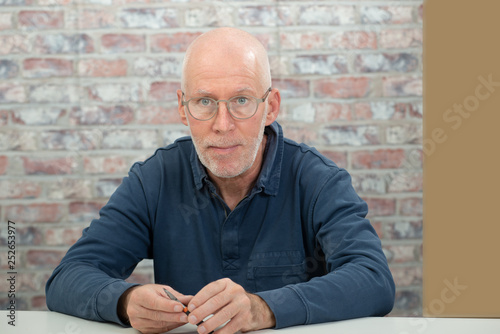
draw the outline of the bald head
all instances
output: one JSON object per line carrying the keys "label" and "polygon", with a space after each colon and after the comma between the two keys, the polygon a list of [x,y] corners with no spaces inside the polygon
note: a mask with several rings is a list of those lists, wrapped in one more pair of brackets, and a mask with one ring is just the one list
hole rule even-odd
{"label": "bald head", "polygon": [[[197,38],[188,48],[186,52],[183,64],[181,87],[183,91],[187,90],[191,79],[201,71],[206,71],[212,69],[217,69],[230,75],[240,71],[253,71],[257,81],[258,81],[264,90],[271,86],[271,79],[269,62],[266,50],[262,44],[252,35],[242,30],[234,28],[219,28],[205,33]],[[251,74],[242,72],[243,75]]]}

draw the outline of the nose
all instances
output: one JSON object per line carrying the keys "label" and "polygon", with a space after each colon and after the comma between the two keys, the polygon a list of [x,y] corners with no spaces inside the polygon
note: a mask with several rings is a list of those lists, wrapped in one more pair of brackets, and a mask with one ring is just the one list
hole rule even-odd
{"label": "nose", "polygon": [[218,110],[214,118],[213,130],[217,132],[224,133],[231,131],[234,127],[234,120],[229,111],[227,107],[227,101],[219,101],[217,106]]}

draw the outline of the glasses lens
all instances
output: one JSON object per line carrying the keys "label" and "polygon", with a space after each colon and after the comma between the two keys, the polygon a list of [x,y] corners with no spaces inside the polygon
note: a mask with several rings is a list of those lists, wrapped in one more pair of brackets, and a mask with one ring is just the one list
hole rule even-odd
{"label": "glasses lens", "polygon": [[201,120],[206,120],[211,118],[216,110],[217,106],[216,101],[210,98],[194,98],[189,101],[188,107],[193,116],[194,117]]}
{"label": "glasses lens", "polygon": [[231,98],[228,102],[228,106],[230,111],[234,117],[239,118],[248,118],[252,116],[257,109],[257,102],[254,97],[246,96],[239,96]]}

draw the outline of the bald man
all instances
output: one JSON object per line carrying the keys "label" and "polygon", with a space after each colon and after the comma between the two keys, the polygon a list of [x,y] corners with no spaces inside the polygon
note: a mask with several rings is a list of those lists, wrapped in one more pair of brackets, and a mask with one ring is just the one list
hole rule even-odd
{"label": "bald man", "polygon": [[[164,332],[188,323],[196,325],[200,334],[214,332],[222,334],[387,314],[392,308],[394,300],[394,283],[376,233],[366,218],[367,204],[354,193],[348,173],[310,147],[284,138],[282,130],[277,121],[281,100],[279,89],[272,88],[268,58],[264,47],[250,34],[234,28],[221,28],[203,34],[191,44],[184,59],[181,89],[177,91],[179,113],[182,123],[189,127],[191,135],[157,151],[147,161],[136,163],[106,205],[54,271],[46,286],[47,304],[50,309],[98,321],[110,321],[148,333]],[[155,284],[138,285],[124,281],[144,258],[154,259]]]}

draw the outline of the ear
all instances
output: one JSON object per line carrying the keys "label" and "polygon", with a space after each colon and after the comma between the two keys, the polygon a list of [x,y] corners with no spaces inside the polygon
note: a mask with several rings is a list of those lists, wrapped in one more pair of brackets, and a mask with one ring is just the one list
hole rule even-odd
{"label": "ear", "polygon": [[188,122],[187,118],[188,116],[186,113],[186,107],[182,105],[183,97],[182,91],[179,89],[178,91],[177,89],[178,105],[178,110],[181,120],[182,123],[187,126],[189,125]]}
{"label": "ear", "polygon": [[268,107],[268,112],[266,118],[266,126],[271,124],[275,121],[278,116],[280,110],[281,98],[280,93],[278,89],[272,89],[267,99]]}

